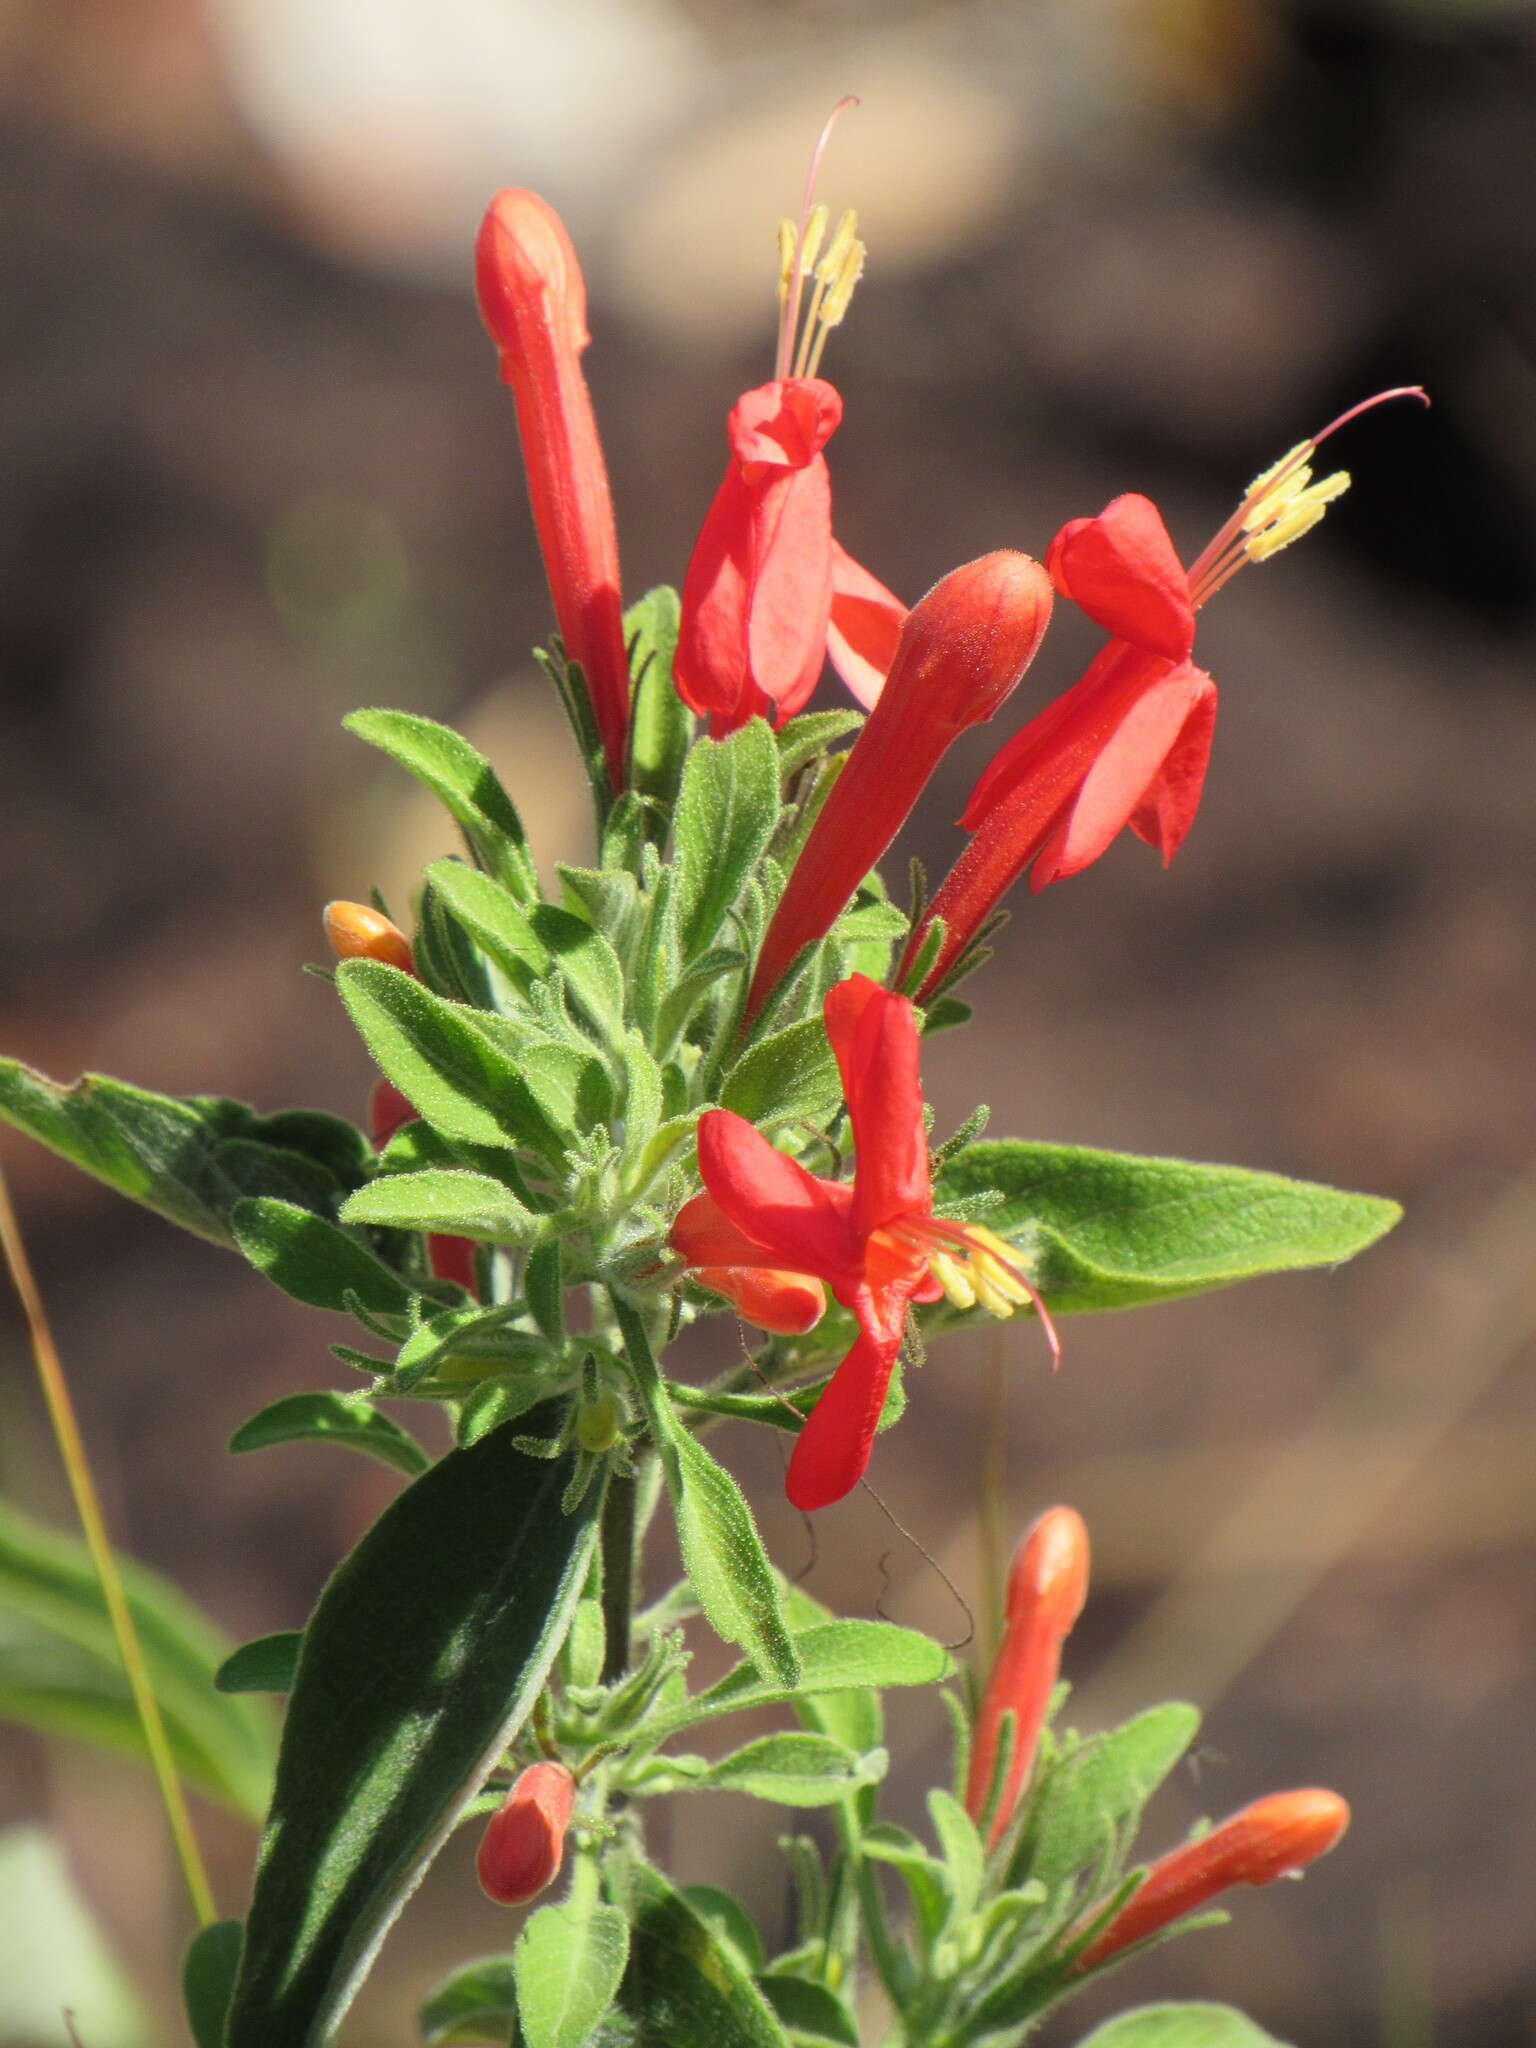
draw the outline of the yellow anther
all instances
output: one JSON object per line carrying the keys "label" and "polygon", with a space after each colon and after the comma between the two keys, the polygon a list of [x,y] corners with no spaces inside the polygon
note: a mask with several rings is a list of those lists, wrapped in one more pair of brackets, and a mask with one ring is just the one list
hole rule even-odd
{"label": "yellow anther", "polygon": [[796,231],[794,222],[786,217],[779,222],[777,234],[778,238],[779,269],[777,292],[781,308],[787,304],[794,277],[796,250]]}
{"label": "yellow anther", "polygon": [[972,1260],[970,1272],[979,1304],[999,1319],[1007,1319],[1013,1314],[1016,1303],[996,1284],[995,1269],[983,1269],[981,1260]]}
{"label": "yellow anther", "polygon": [[930,1270],[951,1303],[961,1309],[969,1309],[976,1304],[976,1293],[964,1267],[946,1252],[935,1252],[930,1259]]}
{"label": "yellow anther", "polygon": [[[831,284],[840,273],[847,257],[847,252],[857,241],[857,216],[854,210],[846,208],[839,218],[830,243],[815,272],[822,283]],[[823,217],[822,225],[825,226],[826,207],[817,208]],[[808,249],[806,268],[811,268],[812,258]]]}
{"label": "yellow anther", "polygon": [[1294,446],[1268,469],[1252,480],[1244,496],[1245,505],[1251,504],[1267,495],[1279,479],[1289,471],[1293,470],[1301,458],[1309,458],[1314,451],[1314,444],[1310,441],[1305,441]]}
{"label": "yellow anther", "polygon": [[984,1276],[988,1285],[997,1293],[1017,1305],[1022,1304],[1029,1299],[1028,1292],[1012,1265],[1005,1262],[988,1251],[977,1251],[971,1260],[970,1269],[974,1281]]}
{"label": "yellow anther", "polygon": [[866,251],[863,243],[856,240],[851,242],[841,258],[837,272],[829,284],[824,298],[818,310],[818,318],[824,333],[842,322],[856,287],[863,273]]}
{"label": "yellow anther", "polygon": [[808,216],[803,244],[800,254],[800,270],[802,275],[810,275],[815,268],[829,219],[829,208],[823,203],[817,203]]}
{"label": "yellow anther", "polygon": [[1255,561],[1267,560],[1305,534],[1321,520],[1328,505],[1349,488],[1350,478],[1346,472],[1336,472],[1298,492],[1290,501],[1279,506],[1264,527],[1252,531],[1244,547],[1249,559]]}

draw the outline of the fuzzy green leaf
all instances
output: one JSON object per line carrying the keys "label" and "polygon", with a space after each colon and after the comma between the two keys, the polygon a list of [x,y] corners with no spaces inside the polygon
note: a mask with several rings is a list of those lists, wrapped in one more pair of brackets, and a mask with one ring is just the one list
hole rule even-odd
{"label": "fuzzy green leaf", "polygon": [[634,681],[630,731],[630,788],[655,805],[664,826],[675,805],[694,726],[693,716],[676,691],[672,676],[680,614],[679,593],[666,585],[651,590],[625,611],[624,627]]}
{"label": "fuzzy green leaf", "polygon": [[237,1454],[302,1440],[322,1441],[361,1451],[413,1479],[426,1469],[430,1461],[416,1440],[390,1417],[379,1411],[365,1395],[320,1391],[286,1396],[262,1409],[238,1428],[227,1445],[230,1452]]}
{"label": "fuzzy green leaf", "polygon": [[836,2048],[859,2048],[859,2036],[854,2016],[841,1998],[820,1981],[790,1973],[775,1971],[758,1977],[758,1986],[798,2048],[811,2048],[811,2044],[836,2044]]}
{"label": "fuzzy green leaf", "polygon": [[721,741],[701,740],[689,751],[674,819],[674,836],[680,860],[680,929],[685,966],[715,940],[725,918],[770,842],[779,812],[779,759],[772,732],[765,722],[756,717]]}
{"label": "fuzzy green leaf", "polygon": [[789,1806],[812,1807],[831,1804],[884,1778],[890,1760],[882,1748],[861,1755],[830,1738],[810,1732],[782,1732],[764,1736],[709,1764],[700,1774],[688,1776],[688,1789],[728,1790]]}
{"label": "fuzzy green leaf", "polygon": [[802,1119],[820,1123],[836,1111],[844,1099],[841,1077],[820,1015],[807,1018],[755,1042],[732,1069],[721,1093],[721,1104],[762,1128]]}
{"label": "fuzzy green leaf", "polygon": [[509,1244],[529,1244],[540,1226],[537,1218],[499,1181],[482,1174],[457,1169],[430,1169],[381,1177],[351,1195],[340,1211],[342,1222],[446,1233]]}
{"label": "fuzzy green leaf", "polygon": [[521,819],[488,762],[458,733],[418,714],[389,709],[360,709],[342,720],[345,728],[384,752],[439,797],[464,832],[472,848],[488,869],[532,898],[537,892]]}
{"label": "fuzzy green leaf", "polygon": [[1146,2007],[1121,2014],[1098,2028],[1080,2044],[1078,2048],[1284,2048],[1282,2044],[1236,2009],[1211,2003],[1193,2002]]}
{"label": "fuzzy green leaf", "polygon": [[282,1201],[254,1197],[237,1204],[231,1215],[237,1245],[254,1266],[286,1293],[305,1304],[344,1313],[352,1312],[349,1295],[372,1314],[403,1315],[410,1309],[412,1289],[347,1232],[304,1209]]}
{"label": "fuzzy green leaf", "polygon": [[448,2044],[510,2039],[517,2015],[517,1997],[511,1956],[486,1957],[463,1965],[437,1986],[420,2008],[418,2021],[425,2048],[448,2048]]}
{"label": "fuzzy green leaf", "polygon": [[1193,1707],[1173,1701],[1146,1711],[1117,1728],[1086,1739],[1056,1758],[1034,1799],[1023,1836],[1010,1863],[1010,1884],[1029,1879],[1042,1883],[1053,1899],[1082,1874],[1102,1871],[1113,1852],[1133,1836],[1143,1808],[1186,1751],[1198,1731],[1200,1717]]}
{"label": "fuzzy green leaf", "polygon": [[781,771],[786,784],[798,769],[864,723],[864,714],[849,706],[838,710],[800,714],[786,722],[775,735],[780,757]]}
{"label": "fuzzy green leaf", "polygon": [[573,1514],[559,1510],[575,1461],[529,1459],[501,1429],[467,1450],[453,1450],[395,1500],[334,1575],[309,1622],[285,1724],[274,1799],[257,1872],[226,2048],[299,2048],[328,2038],[395,1915],[530,1709],[568,1625],[589,1569],[600,1489],[591,1489]]}
{"label": "fuzzy green leaf", "polygon": [[801,1666],[799,1683],[792,1685],[762,1677],[751,1664],[738,1664],[706,1691],[662,1715],[648,1727],[648,1735],[656,1742],[683,1728],[731,1712],[819,1693],[841,1693],[856,1687],[882,1688],[934,1683],[954,1674],[953,1660],[942,1646],[916,1631],[879,1621],[838,1620],[797,1632],[794,1639]]}
{"label": "fuzzy green leaf", "polygon": [[619,1993],[619,2008],[634,2028],[633,2048],[790,2048],[783,2031],[753,1979],[700,1916],[652,1869],[641,1864],[632,1871],[633,1917],[630,1960]]}
{"label": "fuzzy green leaf", "polygon": [[1055,1313],[1113,1309],[1207,1290],[1275,1271],[1344,1261],[1376,1240],[1397,1221],[1401,1209],[1389,1200],[1237,1168],[1117,1154],[1077,1147],[1004,1140],[972,1144],[945,1165],[937,1186],[935,1208],[995,1191],[1003,1200],[980,1213],[988,1227],[1014,1239],[1035,1262],[1033,1277]]}
{"label": "fuzzy green leaf", "polygon": [[349,960],[337,970],[337,986],[353,1022],[380,1067],[426,1119],[451,1140],[512,1149],[522,1145],[558,1162],[567,1139],[563,1126],[552,1121],[526,1077],[532,1059],[516,1058],[493,1043],[488,1031],[477,1026],[474,1013],[436,997],[401,970],[368,960]]}
{"label": "fuzzy green leaf", "polygon": [[0,1059],[0,1116],[84,1171],[187,1230],[231,1249],[230,1211],[246,1194],[265,1193],[324,1209],[361,1171],[361,1138],[352,1126],[318,1112],[292,1111],[261,1119],[244,1103],[216,1097],[172,1098],[91,1073],[65,1086],[13,1059]]}
{"label": "fuzzy green leaf", "polygon": [[623,1911],[588,1896],[580,1886],[567,1902],[539,1909],[526,1924],[515,1950],[514,1967],[520,2020],[526,2048],[582,2048],[613,2001],[626,1967],[629,1946],[628,1927]]}

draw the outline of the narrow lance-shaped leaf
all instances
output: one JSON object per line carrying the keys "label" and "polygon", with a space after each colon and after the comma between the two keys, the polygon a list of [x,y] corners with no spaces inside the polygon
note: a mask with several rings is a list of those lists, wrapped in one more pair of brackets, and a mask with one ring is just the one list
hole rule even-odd
{"label": "narrow lance-shaped leaf", "polygon": [[415,1439],[362,1395],[319,1391],[286,1396],[258,1412],[233,1433],[228,1449],[237,1454],[298,1441],[321,1441],[360,1451],[413,1478],[426,1469],[430,1460]]}
{"label": "narrow lance-shaped leaf", "polygon": [[612,1296],[639,1398],[644,1406],[673,1506],[684,1564],[705,1615],[721,1636],[745,1649],[765,1676],[792,1687],[799,1675],[799,1659],[781,1612],[776,1580],[749,1508],[736,1482],[703,1448],[674,1414],[638,1313],[616,1293]]}
{"label": "narrow lance-shaped leaf", "polygon": [[1239,2011],[1209,2002],[1154,2005],[1122,2014],[1096,2029],[1078,2048],[1284,2048],[1282,2044]]}
{"label": "narrow lance-shaped leaf", "polygon": [[721,741],[699,740],[689,753],[674,818],[674,833],[681,877],[680,928],[685,966],[714,940],[726,915],[771,839],[779,814],[779,763],[773,736],[765,722],[754,719]]}
{"label": "narrow lance-shaped leaf", "polygon": [[[574,1461],[527,1458],[502,1428],[469,1449],[451,1452],[396,1500],[333,1576],[308,1627],[285,1726],[276,1790],[255,1883],[226,2048],[301,2048],[324,2039],[348,2004],[389,1924],[529,1710],[563,1636],[589,1570],[599,1489],[592,1488],[573,1514],[559,1511]],[[561,1418],[552,1410],[529,1433],[553,1435]]]}
{"label": "narrow lance-shaped leaf", "polygon": [[654,1869],[639,1864],[632,1872],[633,1916],[630,1960],[619,1993],[619,2009],[633,2028],[633,2048],[789,2048],[787,2036],[749,1974],[703,1920]]}
{"label": "narrow lance-shaped leaf", "polygon": [[436,794],[465,833],[468,842],[486,867],[532,900],[538,891],[520,817],[488,762],[460,734],[417,714],[391,709],[363,709],[342,720],[345,728],[383,751]]}

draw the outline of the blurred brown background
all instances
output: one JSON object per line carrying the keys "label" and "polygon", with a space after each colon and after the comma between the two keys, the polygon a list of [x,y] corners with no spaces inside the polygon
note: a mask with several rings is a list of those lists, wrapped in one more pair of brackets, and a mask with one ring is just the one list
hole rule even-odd
{"label": "blurred brown background", "polygon": [[[1200,1759],[1153,1808],[1152,1847],[1270,1787],[1322,1781],[1355,1803],[1355,1832],[1303,1886],[1240,1899],[1234,1930],[1180,1944],[1118,1978],[1104,2009],[1159,1995],[1235,1998],[1283,2037],[1327,2048],[1501,2048],[1536,2038],[1528,1868],[1536,1857],[1536,1524],[1533,676],[1536,635],[1536,19],[1527,7],[1266,0],[572,0],[4,0],[0,7],[0,948],[0,1045],[59,1076],[99,1067],[156,1087],[359,1110],[368,1068],[323,987],[298,971],[322,952],[318,904],[406,881],[448,837],[336,722],[359,701],[467,719],[525,808],[544,858],[580,853],[583,818],[562,730],[524,662],[548,620],[507,405],[467,283],[477,213],[499,183],[536,184],[566,210],[593,289],[591,379],[613,469],[628,592],[678,578],[721,464],[727,406],[771,369],[773,221],[795,204],[809,139],[839,92],[863,94],[829,152],[823,196],[861,208],[871,272],[827,362],[848,409],[831,454],[841,538],[909,600],[952,563],[1000,544],[1042,551],[1058,523],[1132,487],[1157,496],[1187,557],[1255,470],[1366,391],[1423,380],[1436,408],[1373,415],[1338,445],[1357,487],[1301,551],[1241,580],[1201,623],[1201,656],[1225,690],[1204,812],[1170,875],[1128,839],[1088,875],[1016,907],[976,1028],[927,1060],[942,1131],[985,1095],[1003,1132],[1257,1164],[1397,1195],[1410,1220],[1357,1268],[1074,1326],[1054,1383],[1032,1327],[936,1352],[874,1474],[890,1508],[978,1601],[977,1498],[1004,1381],[1007,1528],[1059,1497],[1083,1509],[1097,1539],[1096,1594],[1068,1658],[1080,1726],[1173,1692],[1210,1712]],[[392,1491],[386,1473],[310,1445],[225,1462],[228,1432],[278,1393],[334,1382],[327,1322],[6,1134],[3,1146],[122,1542],[184,1583],[238,1636],[298,1624],[333,1561]],[[0,1820],[45,1816],[169,2042],[181,1913],[154,1806],[130,1771],[6,1735]],[[412,2041],[415,2000],[454,1960],[505,1940],[455,1849],[411,1908],[345,2038],[362,2048]],[[819,1518],[815,1591],[958,1637],[966,1625],[925,1560],[864,1495]],[[740,1883],[775,1927],[774,1814],[694,1804],[673,1822],[682,1875]],[[63,1517],[60,1486],[7,1305],[0,1480],[34,1510]],[[900,848],[944,859],[960,802],[996,735],[971,736]],[[791,1569],[807,1538],[778,1495],[776,1446],[743,1439],[733,1452]],[[902,1819],[941,1741],[934,1704],[895,1716]],[[1070,682],[1093,639],[1062,621],[1025,688],[1031,705]],[[210,1818],[225,1910],[240,1910],[250,1842]]]}

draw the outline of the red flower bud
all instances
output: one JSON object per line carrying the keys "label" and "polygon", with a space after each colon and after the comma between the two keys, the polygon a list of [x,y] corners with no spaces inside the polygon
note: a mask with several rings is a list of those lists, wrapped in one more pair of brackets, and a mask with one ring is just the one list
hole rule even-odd
{"label": "red flower bud", "polygon": [[756,1014],[803,948],[826,935],[862,879],[890,844],[945,751],[967,727],[989,719],[1017,684],[1039,646],[1050,616],[1053,593],[1044,569],[1027,555],[999,550],[945,576],[906,616],[887,678],[798,859],[765,937],[746,1007],[748,1020]]}
{"label": "red flower bud", "polygon": [[364,904],[338,900],[327,904],[323,914],[327,938],[338,959],[364,958],[393,966],[407,973],[414,973],[412,946],[396,925],[379,911]]}
{"label": "red flower bud", "polygon": [[1236,1884],[1259,1886],[1303,1868],[1332,1849],[1346,1830],[1351,1816],[1346,1802],[1332,1791],[1308,1788],[1272,1794],[1253,1802],[1205,1834],[1157,1860],[1136,1892],[1074,1962],[1074,1975],[1087,1971],[1197,1909]]}
{"label": "red flower bud", "polygon": [[563,1764],[544,1760],[523,1770],[488,1824],[477,1853],[476,1866],[481,1887],[493,1902],[511,1906],[525,1904],[543,1891],[558,1875],[563,1859],[564,1842],[574,1805],[576,1786],[574,1777]]}
{"label": "red flower bud", "polygon": [[967,1812],[979,1821],[992,1785],[1003,1715],[1010,1710],[1014,1717],[1013,1748],[991,1828],[990,1845],[994,1845],[1006,1829],[1031,1768],[1058,1675],[1062,1645],[1083,1608],[1088,1583],[1089,1543],[1085,1524],[1074,1509],[1058,1505],[1036,1519],[1017,1550],[1008,1583],[1004,1637],[977,1715],[966,1794]]}
{"label": "red flower bud", "polygon": [[498,193],[485,216],[477,247],[477,289],[482,316],[499,352],[501,376],[513,392],[533,517],[566,656],[581,666],[613,790],[623,788],[629,708],[629,671],[623,635],[617,540],[607,474],[580,356],[587,344],[585,283],[567,232],[555,211],[536,193],[513,189]]}

